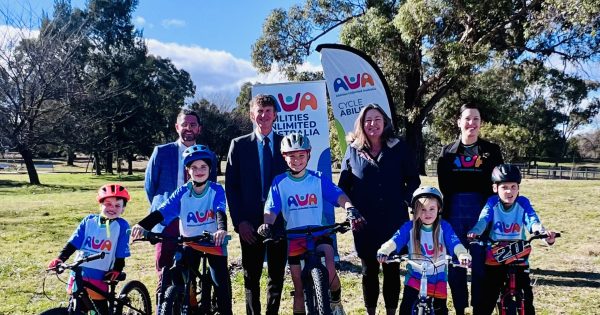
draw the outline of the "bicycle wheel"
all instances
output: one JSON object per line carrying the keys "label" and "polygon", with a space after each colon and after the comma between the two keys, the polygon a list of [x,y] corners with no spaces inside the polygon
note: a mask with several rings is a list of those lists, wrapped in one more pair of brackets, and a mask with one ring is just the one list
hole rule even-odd
{"label": "bicycle wheel", "polygon": [[120,292],[119,299],[125,304],[117,307],[117,314],[134,315],[148,315],[152,314],[151,298],[147,289],[144,284],[138,281],[127,282]]}
{"label": "bicycle wheel", "polygon": [[198,307],[198,311],[200,315],[211,315],[215,313],[217,309],[216,300],[216,292],[213,292],[213,285],[211,276],[207,273],[202,275],[198,284],[199,298],[197,299],[199,304]]}
{"label": "bicycle wheel", "polygon": [[59,308],[55,308],[47,310],[39,314],[42,315],[68,315],[69,313],[68,308],[64,307],[57,307]]}
{"label": "bicycle wheel", "polygon": [[183,301],[184,293],[184,288],[181,286],[173,285],[168,287],[165,293],[162,304],[160,307],[159,315],[180,315],[182,310]]}
{"label": "bicycle wheel", "polygon": [[317,314],[322,315],[331,315],[332,313],[330,305],[329,292],[329,287],[327,271],[324,267],[322,268],[315,268],[311,269],[311,275],[313,284],[314,292],[314,298]]}

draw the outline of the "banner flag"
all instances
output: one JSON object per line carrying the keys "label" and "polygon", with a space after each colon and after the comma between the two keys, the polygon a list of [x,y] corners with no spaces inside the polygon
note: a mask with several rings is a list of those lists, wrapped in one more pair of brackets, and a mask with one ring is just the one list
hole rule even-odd
{"label": "banner flag", "polygon": [[342,157],[345,153],[346,147],[345,134],[354,130],[354,123],[361,108],[371,103],[377,103],[393,121],[394,117],[391,112],[393,108],[392,99],[387,83],[381,71],[372,59],[362,52],[349,46],[338,44],[320,44],[316,49],[321,55],[321,61],[335,120],[335,126],[338,136]]}

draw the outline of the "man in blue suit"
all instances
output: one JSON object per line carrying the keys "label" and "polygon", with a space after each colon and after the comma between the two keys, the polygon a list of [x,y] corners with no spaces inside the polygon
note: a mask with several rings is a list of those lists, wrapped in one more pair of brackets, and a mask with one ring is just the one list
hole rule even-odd
{"label": "man in blue suit", "polygon": [[[265,245],[256,230],[263,222],[264,205],[273,177],[286,171],[287,166],[280,152],[281,135],[273,132],[272,127],[276,117],[276,104],[274,98],[268,95],[261,94],[254,97],[250,105],[250,116],[255,125],[255,129],[252,133],[233,139],[229,151],[225,179],[226,193],[230,214],[235,231],[240,235],[246,299],[246,306],[247,314],[261,314],[260,293],[260,279],[262,272],[265,253],[267,257],[268,270],[267,315],[278,314],[284,278],[284,274],[287,257],[287,242],[272,243]],[[273,227],[274,233],[283,230],[283,219],[280,213]]]}
{"label": "man in blue suit", "polygon": [[[147,166],[145,176],[145,189],[147,197],[151,205],[150,211],[156,210],[176,189],[187,181],[183,161],[182,153],[186,148],[195,144],[202,127],[199,116],[196,112],[188,109],[184,109],[178,114],[175,128],[179,136],[177,141],[155,147]],[[172,266],[176,247],[174,243],[165,242],[156,244],[156,270],[158,275],[157,302],[160,303],[164,289],[169,285],[170,279],[163,279],[162,268]],[[169,236],[179,236],[179,221],[175,219],[167,225],[161,224],[154,228],[152,232],[161,232]],[[216,182],[216,167],[212,167],[209,179]]]}

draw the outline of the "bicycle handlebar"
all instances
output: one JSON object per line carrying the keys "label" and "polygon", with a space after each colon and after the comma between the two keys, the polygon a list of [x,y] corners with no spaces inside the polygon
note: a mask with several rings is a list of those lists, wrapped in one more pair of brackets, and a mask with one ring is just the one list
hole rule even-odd
{"label": "bicycle handlebar", "polygon": [[100,253],[89,255],[76,260],[73,263],[69,264],[61,263],[56,265],[55,267],[46,269],[46,271],[55,271],[58,275],[66,270],[70,270],[75,268],[81,265],[81,264],[95,260],[102,259],[105,257],[106,253],[104,252],[100,252]]}
{"label": "bicycle handlebar", "polygon": [[[179,244],[183,244],[189,242],[210,243],[214,244],[214,240],[213,236],[209,231],[205,231],[199,235],[195,236],[188,237],[184,236],[166,236],[161,233],[157,233],[149,231],[143,231],[143,237],[138,239],[133,240],[132,242],[137,242],[146,241],[154,244],[166,241],[173,241]],[[224,244],[227,244],[230,239],[231,241],[231,236],[227,235],[224,239]]]}
{"label": "bicycle handlebar", "polygon": [[[482,244],[486,243],[490,244],[499,242],[500,241],[495,241],[490,239],[489,236],[477,235],[468,243],[473,244]],[[529,243],[534,240],[537,239],[545,239],[549,237],[549,235],[545,233],[541,233],[537,232],[537,233],[531,235],[528,239],[524,240],[525,241]],[[555,238],[561,237],[561,233],[559,232],[555,232]],[[517,241],[515,240],[505,240],[508,241]]]}
{"label": "bicycle handlebar", "polygon": [[385,263],[402,262],[406,262],[412,266],[418,271],[422,272],[423,262],[427,262],[432,265],[434,269],[441,267],[447,264],[452,266],[464,268],[468,268],[469,267],[458,263],[454,263],[452,260],[452,256],[446,254],[444,259],[433,262],[431,258],[424,256],[420,256],[423,258],[417,259],[411,259],[410,257],[411,255],[406,254],[402,255],[397,254],[389,256]]}
{"label": "bicycle handlebar", "polygon": [[309,236],[317,232],[329,230],[327,234],[342,233],[342,234],[350,230],[350,221],[343,221],[345,222],[340,222],[329,225],[312,227],[308,227],[297,229],[286,230],[276,236],[272,236],[264,239],[263,243],[273,242],[277,242],[285,239],[288,235],[292,235],[305,234],[305,236]]}

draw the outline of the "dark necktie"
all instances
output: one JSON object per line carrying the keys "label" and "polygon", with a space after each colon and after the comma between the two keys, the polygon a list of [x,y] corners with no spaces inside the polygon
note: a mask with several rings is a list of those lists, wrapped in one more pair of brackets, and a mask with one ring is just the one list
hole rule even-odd
{"label": "dark necktie", "polygon": [[262,161],[263,167],[262,171],[263,177],[263,200],[266,200],[271,185],[272,175],[271,177],[272,159],[272,152],[269,145],[270,139],[265,136],[263,140],[263,148]]}

